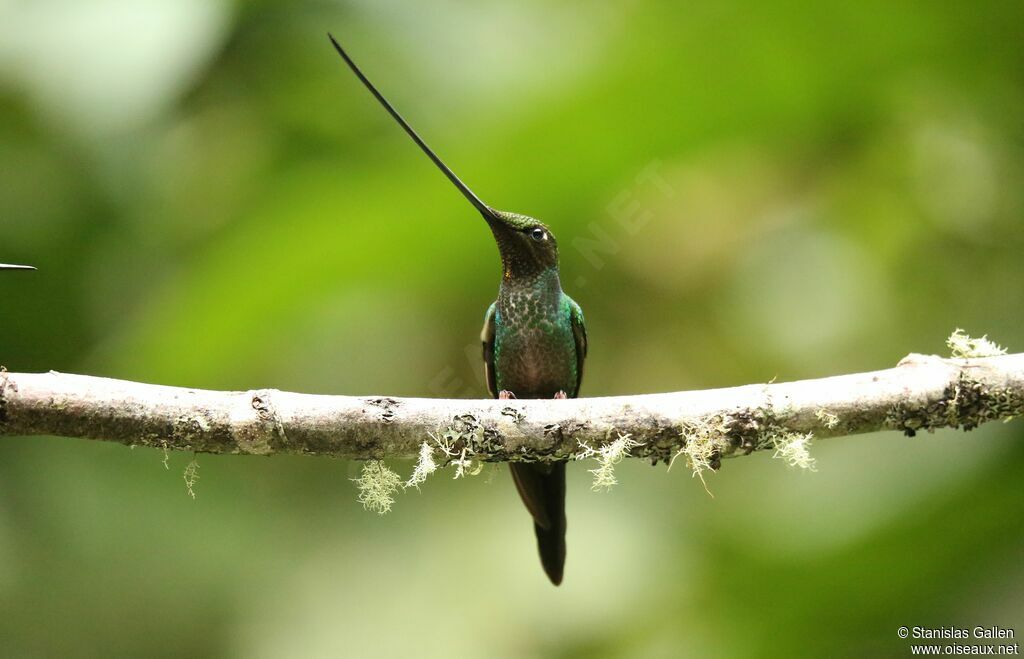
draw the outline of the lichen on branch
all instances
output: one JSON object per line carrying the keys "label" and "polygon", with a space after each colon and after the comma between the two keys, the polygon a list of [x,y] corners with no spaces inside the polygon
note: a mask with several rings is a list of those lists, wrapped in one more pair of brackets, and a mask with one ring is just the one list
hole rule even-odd
{"label": "lichen on branch", "polygon": [[353,479],[359,492],[358,499],[365,509],[382,515],[389,512],[394,502],[394,496],[402,484],[400,477],[379,460],[371,460],[364,464],[359,478]]}
{"label": "lichen on branch", "polygon": [[[60,373],[3,373],[0,377],[0,436],[56,435],[198,453],[325,455],[353,459],[420,458],[426,441],[437,467],[455,464],[455,473],[471,474],[486,462],[571,460],[580,454],[582,444],[596,452],[627,435],[634,444],[623,454],[661,463],[683,456],[698,475],[719,466],[722,460],[761,450],[780,450],[762,441],[768,432],[814,435],[815,440],[892,429],[908,434],[945,428],[971,429],[992,420],[1007,419],[1024,414],[1024,353],[987,357],[957,358],[911,355],[891,369],[788,383],[756,384],[724,389],[615,397],[560,400],[460,400],[354,396],[323,396],[268,390],[226,392],[170,387]],[[409,486],[421,485],[430,465],[424,461],[422,470],[407,481]]]}
{"label": "lichen on branch", "polygon": [[961,329],[957,327],[946,341],[947,346],[954,358],[969,358],[992,357],[1006,354],[1006,349],[989,340],[985,334],[980,338],[973,338],[969,336]]}

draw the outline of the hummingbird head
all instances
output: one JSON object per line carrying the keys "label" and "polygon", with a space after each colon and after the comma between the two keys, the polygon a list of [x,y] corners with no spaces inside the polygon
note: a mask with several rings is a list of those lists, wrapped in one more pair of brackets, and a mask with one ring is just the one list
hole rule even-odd
{"label": "hummingbird head", "polygon": [[526,216],[494,209],[482,201],[436,154],[366,76],[336,40],[327,34],[334,48],[356,76],[391,116],[453,185],[484,218],[489,225],[495,238],[502,258],[505,279],[521,276],[527,277],[553,268],[557,270],[558,260],[557,242],[547,227],[537,220]]}
{"label": "hummingbird head", "polygon": [[482,213],[495,238],[502,261],[504,278],[527,277],[548,270],[558,268],[558,250],[557,241],[546,225],[531,217],[514,213],[489,209],[491,213]]}

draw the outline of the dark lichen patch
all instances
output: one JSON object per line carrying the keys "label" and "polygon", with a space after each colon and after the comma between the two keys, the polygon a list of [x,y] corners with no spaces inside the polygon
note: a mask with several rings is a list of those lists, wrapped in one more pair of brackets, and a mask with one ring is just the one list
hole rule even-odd
{"label": "dark lichen patch", "polygon": [[652,466],[657,466],[659,463],[670,464],[673,458],[679,452],[678,439],[674,444],[668,445],[658,443],[642,444],[630,452],[631,456],[649,460]]}
{"label": "dark lichen patch", "polygon": [[726,416],[723,423],[724,427],[725,450],[729,453],[741,451],[743,455],[748,455],[754,451],[763,448],[764,439],[767,430],[777,425],[774,413],[767,406],[758,408],[741,410]]}
{"label": "dark lichen patch", "polygon": [[[251,405],[264,429],[254,428],[246,432],[240,432],[237,437],[240,451],[247,453],[270,454],[271,442],[283,447],[289,444],[284,425],[271,399],[273,392],[269,390],[252,393]],[[201,419],[201,422],[209,426],[209,419]],[[271,438],[265,434],[266,427],[270,429]]]}
{"label": "dark lichen patch", "polygon": [[[549,424],[539,430],[539,435],[549,441],[539,443],[508,443],[504,434],[497,425],[485,425],[472,414],[453,416],[448,427],[438,433],[438,442],[449,456],[455,455],[485,462],[533,462],[571,459],[572,453],[567,447],[571,444],[575,447],[574,434],[586,429],[586,422],[570,422],[566,424]],[[513,408],[509,407],[501,412],[518,423],[526,418]]]}
{"label": "dark lichen patch", "polygon": [[525,419],[525,414],[521,410],[511,407],[503,407],[500,412],[503,416],[507,416],[513,419],[514,422],[519,423]]}
{"label": "dark lichen patch", "polygon": [[388,397],[379,397],[366,399],[366,404],[380,409],[380,420],[385,423],[391,423],[397,415],[397,409],[400,404],[398,400]]}
{"label": "dark lichen patch", "polygon": [[544,438],[545,437],[553,440],[552,449],[547,451],[533,451],[537,455],[549,455],[555,452],[558,446],[564,442],[565,436],[561,424],[549,424],[544,426],[543,431]]}
{"label": "dark lichen patch", "polygon": [[[430,434],[433,446],[427,443],[421,446],[421,462],[424,462],[423,453],[424,447],[429,447],[431,463],[434,471],[439,466],[453,466],[455,470],[455,478],[478,475],[483,469],[485,462],[502,461],[507,459],[506,455],[495,449],[501,446],[501,435],[496,429],[484,427],[476,416],[471,414],[455,415],[447,428]],[[445,456],[440,465],[433,461],[434,445]],[[412,478],[411,483],[416,484],[416,480]]]}
{"label": "dark lichen patch", "polygon": [[951,421],[951,426],[958,426],[966,431],[971,430],[988,421],[1011,418],[1024,412],[1024,398],[1019,393],[1006,389],[994,388],[990,389],[976,381],[972,380],[962,373],[957,384],[944,392],[952,398],[947,410]]}
{"label": "dark lichen patch", "polygon": [[793,413],[791,405],[787,403],[781,410],[773,406],[770,403],[734,416],[735,421],[729,424],[728,434],[734,451],[742,450],[744,455],[749,455],[752,451],[773,450],[773,458],[782,459],[790,466],[816,472],[815,461],[809,451],[810,442],[815,438],[812,432],[803,433],[794,431],[785,424],[792,420]]}
{"label": "dark lichen patch", "polygon": [[[685,439],[681,436],[677,423],[670,419],[659,417],[632,419],[637,426],[632,432],[631,436],[635,436],[641,439],[630,444],[628,454],[633,457],[637,457],[650,460],[653,466],[661,462],[669,463],[685,443]],[[619,433],[617,431],[605,438],[605,445],[618,441]],[[570,436],[578,430],[586,429],[582,423],[580,429],[574,428],[566,429],[565,434]]]}
{"label": "dark lichen patch", "polygon": [[571,421],[562,425],[562,431],[566,439],[570,439],[579,434],[586,431],[590,424],[585,420],[583,421]]}
{"label": "dark lichen patch", "polygon": [[483,426],[477,417],[471,414],[453,416],[450,425],[445,429],[439,432],[436,440],[443,452],[450,458],[447,462],[452,463],[451,457],[458,456],[461,460],[472,459],[477,459],[489,461],[499,461],[503,459],[504,454],[500,439],[501,435],[496,429]]}
{"label": "dark lichen patch", "polygon": [[121,440],[125,444],[132,446],[138,445],[165,451],[187,451],[213,453],[224,452],[224,444],[233,443],[222,433],[217,432],[203,416],[181,415],[176,417],[169,417],[154,425],[149,432],[143,432]]}
{"label": "dark lichen patch", "polygon": [[1012,418],[1024,413],[1024,396],[1014,390],[999,388],[989,388],[961,371],[956,382],[946,387],[940,399],[916,406],[900,402],[891,407],[885,419],[886,426],[901,431],[910,438],[922,430],[932,432],[938,428],[958,428],[969,431],[988,421]]}
{"label": "dark lichen patch", "polygon": [[718,455],[711,461],[716,465],[720,464],[718,458],[738,453],[748,455],[755,451],[770,448],[771,438],[781,432],[785,432],[775,411],[768,404],[760,407],[739,409],[727,414],[719,414],[704,420],[698,425],[711,432],[711,438],[718,448]]}
{"label": "dark lichen patch", "polygon": [[540,447],[528,445],[511,448],[507,445],[503,434],[495,427],[483,426],[473,417],[455,417],[453,427],[457,430],[461,429],[462,434],[469,439],[468,447],[478,459],[489,462],[513,461],[518,462],[530,462],[568,459],[572,456],[566,449],[573,434],[585,427],[582,423],[557,424],[548,424],[541,429],[543,437],[553,441],[546,442]]}
{"label": "dark lichen patch", "polygon": [[190,445],[195,440],[200,438],[210,426],[206,421],[196,417],[188,416],[182,416],[175,419],[172,425],[171,432],[171,443],[176,446],[185,446]]}
{"label": "dark lichen patch", "polygon": [[967,380],[962,373],[957,383],[948,387],[944,390],[944,396],[949,402],[947,406],[947,417],[953,427],[960,426],[966,431],[972,430],[984,422],[985,398],[983,387],[979,382]]}
{"label": "dark lichen patch", "polygon": [[814,462],[806,448],[814,437],[809,433],[797,433],[784,426],[790,413],[776,410],[769,402],[762,406],[740,409],[687,421],[682,425],[680,435],[684,443],[672,456],[673,460],[683,455],[694,475],[702,478],[702,473],[707,470],[716,471],[720,468],[722,458],[737,455],[748,455],[754,451],[771,449],[775,451],[774,457],[785,459],[791,466],[814,470]]}
{"label": "dark lichen patch", "polygon": [[1024,414],[1024,396],[1020,392],[1004,388],[994,388],[989,391],[987,400],[988,404],[985,411],[989,414],[991,419],[998,419],[1008,421],[1020,415]]}
{"label": "dark lichen patch", "polygon": [[257,393],[252,395],[251,402],[251,406],[256,412],[258,417],[263,421],[269,421],[273,420],[273,413],[270,407],[269,401],[266,396]]}
{"label": "dark lichen patch", "polygon": [[471,414],[455,415],[451,422],[450,430],[460,435],[462,439],[466,444],[465,447],[475,451],[485,447],[480,445],[483,438],[483,427],[478,418]]}
{"label": "dark lichen patch", "polygon": [[885,423],[886,427],[900,431],[907,437],[912,437],[916,436],[917,432],[923,428],[931,430],[933,427],[929,426],[925,426],[929,417],[927,413],[911,408],[901,401],[892,405],[886,416]]}

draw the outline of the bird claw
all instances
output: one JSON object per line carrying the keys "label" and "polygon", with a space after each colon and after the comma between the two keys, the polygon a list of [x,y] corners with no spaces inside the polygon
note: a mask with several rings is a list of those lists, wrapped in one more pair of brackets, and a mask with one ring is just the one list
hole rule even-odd
{"label": "bird claw", "polygon": [[[503,400],[516,399],[515,394],[510,391],[503,390],[499,392],[498,397],[499,400]],[[558,391],[553,398],[557,400],[569,399],[565,391]]]}

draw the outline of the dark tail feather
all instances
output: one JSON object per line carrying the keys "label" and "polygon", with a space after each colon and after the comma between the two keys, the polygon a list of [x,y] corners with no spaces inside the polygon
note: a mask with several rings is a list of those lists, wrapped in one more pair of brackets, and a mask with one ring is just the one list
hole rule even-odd
{"label": "dark tail feather", "polygon": [[510,463],[511,472],[521,498],[533,517],[539,552],[543,568],[553,584],[558,585],[562,582],[566,552],[565,535],[567,526],[565,512],[566,462],[544,464],[526,463]]}

